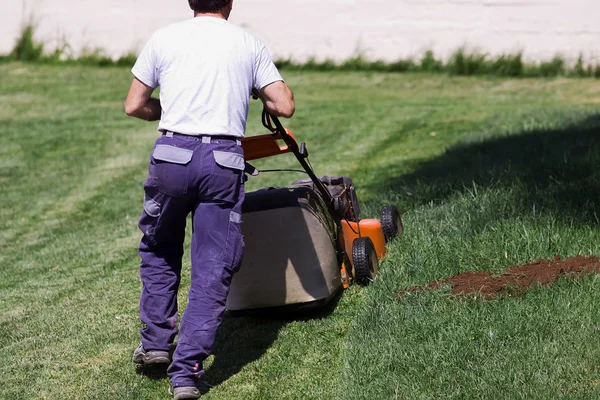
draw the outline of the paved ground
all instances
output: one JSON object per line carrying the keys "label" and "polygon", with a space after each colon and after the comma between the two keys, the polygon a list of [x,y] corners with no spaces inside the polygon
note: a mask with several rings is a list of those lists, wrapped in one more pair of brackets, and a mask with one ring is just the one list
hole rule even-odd
{"label": "paved ground", "polygon": [[[443,56],[464,45],[496,53],[524,51],[527,58],[548,59],[558,53],[573,59],[581,53],[588,59],[600,61],[600,2],[595,0],[331,0],[235,0],[232,21],[243,26],[264,40],[277,58],[292,56],[299,61],[310,57],[344,59],[359,53],[371,59],[379,58],[393,60],[403,57],[420,57],[428,48]],[[191,16],[186,0],[106,0],[100,3],[90,0],[0,0],[0,53],[6,53],[11,49],[25,15],[33,15],[39,26],[39,35],[52,46],[67,41],[74,50],[102,48],[114,57],[132,51],[138,51],[154,29]]]}

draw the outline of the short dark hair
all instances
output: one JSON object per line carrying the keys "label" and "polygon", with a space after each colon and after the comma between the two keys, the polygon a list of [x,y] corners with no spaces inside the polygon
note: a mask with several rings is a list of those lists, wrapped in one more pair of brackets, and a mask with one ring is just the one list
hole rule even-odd
{"label": "short dark hair", "polygon": [[190,8],[196,12],[200,13],[217,12],[224,8],[229,4],[230,0],[188,0]]}

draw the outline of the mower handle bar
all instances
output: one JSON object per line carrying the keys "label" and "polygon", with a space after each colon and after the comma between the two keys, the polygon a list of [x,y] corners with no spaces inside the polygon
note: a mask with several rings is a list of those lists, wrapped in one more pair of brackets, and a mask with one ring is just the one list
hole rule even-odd
{"label": "mower handle bar", "polygon": [[[334,208],[332,195],[322,182],[316,175],[307,160],[308,155],[303,145],[304,152],[301,152],[296,140],[283,126],[278,118],[272,115],[265,109],[263,109],[262,116],[262,124],[275,135],[279,135],[294,155],[300,164],[311,179],[315,187],[326,201],[328,207],[333,214]],[[271,122],[275,125],[274,128]]]}

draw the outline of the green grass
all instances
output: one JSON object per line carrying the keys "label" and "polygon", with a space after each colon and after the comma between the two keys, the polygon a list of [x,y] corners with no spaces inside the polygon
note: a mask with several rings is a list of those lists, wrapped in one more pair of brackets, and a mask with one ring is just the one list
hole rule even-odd
{"label": "green grass", "polygon": [[[218,385],[206,395],[207,399],[455,399],[487,398],[586,399],[600,397],[598,279],[588,276],[532,290],[522,297],[491,301],[454,299],[439,292],[423,292],[395,298],[396,291],[468,270],[498,269],[535,258],[599,253],[600,231],[598,226],[600,141],[600,82],[588,79],[508,79],[362,72],[285,72],[296,95],[298,113],[287,124],[308,147],[313,165],[319,174],[350,175],[356,183],[364,217],[377,217],[379,205],[392,203],[404,210],[406,234],[394,242],[375,282],[367,288],[352,287],[321,313],[283,318],[226,318],[207,366],[207,380]],[[0,65],[0,184],[2,188],[0,231],[0,399],[165,399],[169,383],[159,374],[147,376],[135,372],[129,357],[139,341],[137,306],[139,291],[136,221],[141,211],[142,185],[157,125],[126,118],[121,105],[131,78],[127,68],[63,67],[9,63]],[[248,189],[286,184],[299,177],[293,174],[265,174],[250,181]],[[290,156],[258,162],[258,168],[285,168],[297,166]],[[261,133],[258,104],[252,106],[247,132]],[[190,281],[184,272],[182,304]]]}

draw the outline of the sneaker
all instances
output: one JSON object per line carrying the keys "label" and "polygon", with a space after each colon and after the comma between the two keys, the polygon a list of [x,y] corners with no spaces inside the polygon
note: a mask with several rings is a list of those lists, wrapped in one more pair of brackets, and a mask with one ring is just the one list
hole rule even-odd
{"label": "sneaker", "polygon": [[137,364],[170,364],[170,357],[169,352],[165,351],[156,350],[152,350],[146,351],[143,347],[141,343],[134,351],[132,361]]}
{"label": "sneaker", "polygon": [[194,386],[184,386],[182,387],[177,387],[173,388],[173,399],[176,400],[192,399],[196,399],[200,398],[201,394],[200,390]]}

